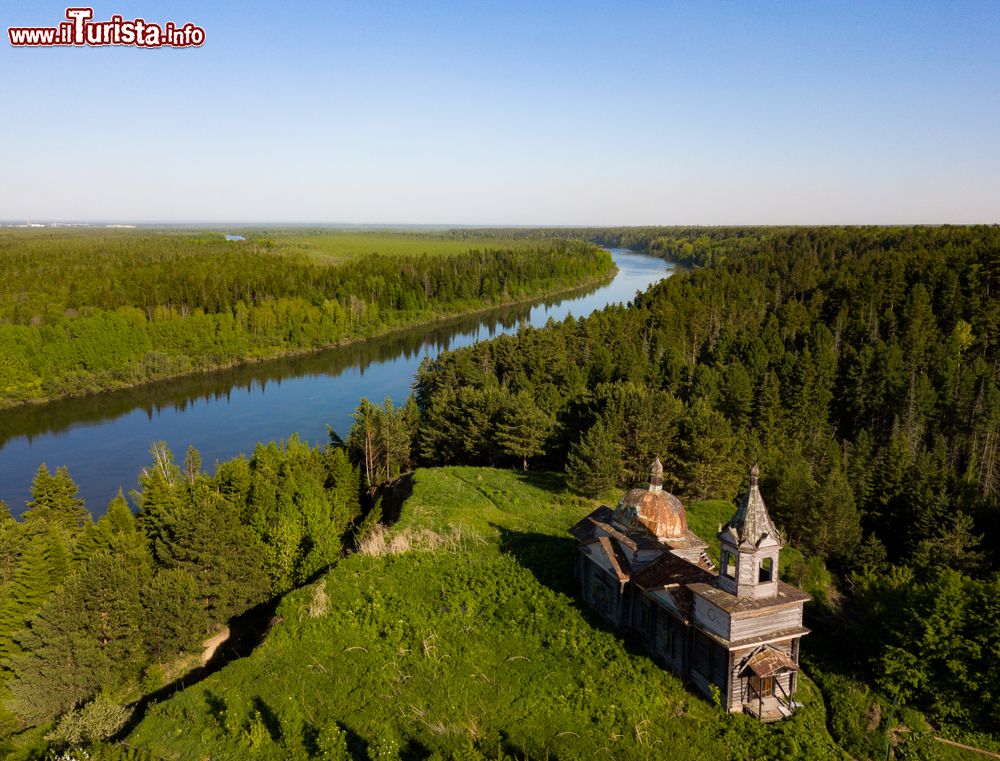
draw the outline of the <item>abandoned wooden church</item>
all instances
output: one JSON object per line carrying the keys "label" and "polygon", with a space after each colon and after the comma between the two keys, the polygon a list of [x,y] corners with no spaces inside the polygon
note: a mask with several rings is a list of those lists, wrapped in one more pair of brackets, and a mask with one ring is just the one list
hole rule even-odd
{"label": "abandoned wooden church", "polygon": [[744,711],[764,721],[775,721],[790,715],[795,708],[800,638],[809,632],[802,625],[802,612],[809,595],[777,578],[782,539],[770,517],[758,487],[759,473],[756,464],[751,471],[749,488],[729,522],[719,530],[722,569],[718,572],[706,552],[707,543],[689,530],[685,510],[680,500],[662,488],[662,467],[658,459],[652,464],[649,487],[629,490],[614,510],[603,505],[570,529],[578,542],[575,572],[587,603],[613,626],[635,633],[660,663],[710,697],[716,687],[724,707],[733,712]]}

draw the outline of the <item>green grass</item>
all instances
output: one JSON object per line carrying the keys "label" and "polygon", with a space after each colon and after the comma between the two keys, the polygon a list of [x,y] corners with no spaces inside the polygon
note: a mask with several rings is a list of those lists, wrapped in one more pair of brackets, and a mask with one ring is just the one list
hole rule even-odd
{"label": "green grass", "polygon": [[751,758],[842,758],[825,730],[823,705],[807,679],[799,697],[808,705],[791,720],[767,729],[741,716],[730,716],[692,693],[622,637],[600,625],[572,595],[571,562],[575,548],[565,530],[593,506],[565,492],[560,476],[471,468],[418,470],[414,491],[390,537],[416,537],[431,531],[451,538],[441,549],[374,556],[352,554],[318,583],[288,595],[277,610],[282,620],[255,653],[153,708],[127,740],[165,758],[291,758],[317,753],[316,734],[334,724],[344,733],[349,750],[357,758],[495,758],[501,753],[533,758]]}
{"label": "green grass", "polygon": [[[273,254],[305,257],[322,264],[336,265],[373,255],[414,257],[418,256],[461,255],[473,251],[496,250],[533,251],[550,249],[555,243],[554,239],[482,234],[457,235],[446,232],[348,231],[325,228],[309,229],[283,228],[237,228],[231,230],[151,228],[121,229],[91,228],[46,228],[34,229],[0,228],[0,244],[26,246],[46,246],[49,251],[62,255],[77,254],[94,258],[104,250],[117,251],[130,246],[168,253],[214,251],[217,245],[233,251],[246,250],[248,255]],[[224,235],[230,233],[244,236],[244,241],[224,242]]]}
{"label": "green grass", "polygon": [[[406,256],[463,254],[473,250],[497,249],[514,250],[531,250],[546,249],[553,244],[551,240],[524,238],[485,237],[472,239],[455,237],[440,233],[393,232],[301,231],[278,230],[260,233],[259,237],[266,238],[274,241],[279,252],[304,254],[318,262],[335,264],[375,254]],[[248,233],[247,237],[252,240],[259,234]]]}

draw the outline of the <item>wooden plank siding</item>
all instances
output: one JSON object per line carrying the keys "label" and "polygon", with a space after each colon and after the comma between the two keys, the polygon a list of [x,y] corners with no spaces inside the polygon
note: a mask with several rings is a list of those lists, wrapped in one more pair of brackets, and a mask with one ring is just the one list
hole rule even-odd
{"label": "wooden plank siding", "polygon": [[769,633],[796,628],[802,626],[802,607],[800,604],[787,607],[773,608],[747,613],[734,614],[731,618],[727,639],[734,642],[739,642],[753,638],[766,637]]}

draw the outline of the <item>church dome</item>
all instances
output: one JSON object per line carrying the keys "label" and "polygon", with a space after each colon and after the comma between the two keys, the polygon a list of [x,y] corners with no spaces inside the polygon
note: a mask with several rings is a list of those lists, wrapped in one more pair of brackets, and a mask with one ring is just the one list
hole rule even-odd
{"label": "church dome", "polygon": [[673,539],[685,537],[688,533],[685,508],[678,498],[662,489],[662,466],[657,458],[651,466],[649,487],[645,488],[635,488],[626,493],[614,511],[614,520],[628,531],[643,530],[650,532],[659,539]]}

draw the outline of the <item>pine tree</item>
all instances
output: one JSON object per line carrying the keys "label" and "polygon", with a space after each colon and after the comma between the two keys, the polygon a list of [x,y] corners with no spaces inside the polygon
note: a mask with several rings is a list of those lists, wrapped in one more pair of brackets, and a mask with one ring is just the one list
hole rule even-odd
{"label": "pine tree", "polygon": [[0,499],[0,602],[4,599],[8,585],[12,582],[17,566],[17,559],[20,554],[23,536],[18,523],[11,514],[6,502]]}
{"label": "pine tree", "polygon": [[850,562],[856,548],[861,542],[861,517],[856,505],[850,483],[838,463],[822,480],[814,500],[814,509],[810,511],[809,521],[804,530],[806,544],[805,549],[822,557],[831,557],[843,562]]}
{"label": "pine tree", "polygon": [[46,721],[70,707],[90,697],[101,687],[114,688],[137,673],[146,656],[141,629],[143,617],[139,590],[149,579],[121,559],[100,551],[87,560],[42,606],[26,628],[15,636],[21,651],[12,658],[11,708],[25,721],[32,724]]}
{"label": "pine tree", "polygon": [[198,648],[207,628],[206,611],[199,597],[198,584],[190,572],[184,569],[160,569],[142,590],[143,620],[143,635],[149,655],[156,661],[161,661],[183,651],[192,651]]}
{"label": "pine tree", "polygon": [[151,448],[153,459],[152,466],[143,470],[139,477],[140,490],[130,493],[139,510],[138,521],[140,527],[154,545],[157,540],[163,523],[163,516],[175,512],[181,508],[184,495],[180,470],[174,463],[172,453],[163,441],[154,444]]}
{"label": "pine tree", "polygon": [[738,454],[739,443],[728,422],[723,415],[712,408],[702,399],[695,399],[681,423],[681,447],[680,460],[682,475],[688,494],[698,498],[728,498],[735,492],[741,477],[737,468],[740,458]]}
{"label": "pine tree", "polygon": [[152,525],[152,549],[155,561],[162,568],[187,570],[195,579],[210,623],[221,622],[268,598],[271,586],[266,581],[263,562],[266,552],[257,535],[239,522],[239,510],[219,495],[203,487],[165,510],[159,510]]}
{"label": "pine tree", "polygon": [[620,448],[612,433],[602,422],[598,420],[571,449],[567,457],[566,471],[568,484],[576,491],[587,496],[596,497],[601,493],[618,485],[623,475],[624,465]]}
{"label": "pine tree", "polygon": [[362,398],[354,414],[354,422],[347,440],[347,445],[356,461],[360,462],[366,485],[369,489],[381,482],[381,465],[384,461],[385,455],[383,448],[384,444],[380,427],[380,410],[366,398]]}
{"label": "pine tree", "polygon": [[95,524],[91,524],[76,545],[75,554],[77,558],[84,559],[97,552],[103,551],[112,555],[126,557],[130,563],[151,567],[152,561],[148,539],[140,529],[135,516],[129,507],[120,489],[118,493],[109,504],[105,513]]}
{"label": "pine tree", "polygon": [[28,620],[70,572],[70,556],[60,531],[44,521],[40,527],[22,527],[25,533],[23,549],[17,561],[17,566],[0,611],[0,659],[11,656],[17,649],[12,637]]}
{"label": "pine tree", "polygon": [[547,439],[554,425],[554,419],[536,406],[533,395],[526,391],[522,391],[511,398],[497,425],[497,442],[502,452],[510,456],[518,458],[521,462],[523,471],[528,469],[528,460],[542,453]]}
{"label": "pine tree", "polygon": [[27,503],[27,509],[23,515],[23,520],[28,524],[35,524],[41,521],[47,522],[60,531],[69,543],[78,536],[90,519],[89,513],[85,509],[83,500],[78,497],[79,488],[72,480],[65,466],[57,468],[55,473],[51,474],[45,464],[41,464],[31,485],[31,499]]}
{"label": "pine tree", "polygon": [[326,472],[325,487],[331,503],[335,522],[345,528],[360,514],[360,473],[357,467],[352,465],[344,448],[335,448],[326,450],[323,456],[324,467]]}

